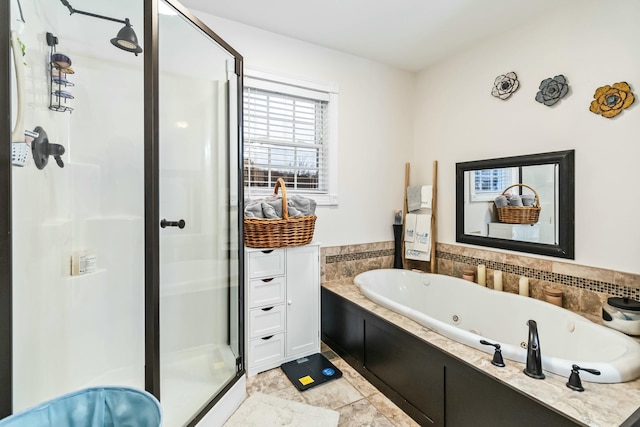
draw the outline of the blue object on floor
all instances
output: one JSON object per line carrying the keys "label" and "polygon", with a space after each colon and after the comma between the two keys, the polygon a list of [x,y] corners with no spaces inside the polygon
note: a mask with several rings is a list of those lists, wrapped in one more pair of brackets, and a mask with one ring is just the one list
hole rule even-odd
{"label": "blue object on floor", "polygon": [[160,426],[162,421],[162,413],[160,405],[157,399],[146,391],[128,387],[114,386],[88,388],[66,394],[0,420],[0,427],[90,427],[144,426],[149,427]]}

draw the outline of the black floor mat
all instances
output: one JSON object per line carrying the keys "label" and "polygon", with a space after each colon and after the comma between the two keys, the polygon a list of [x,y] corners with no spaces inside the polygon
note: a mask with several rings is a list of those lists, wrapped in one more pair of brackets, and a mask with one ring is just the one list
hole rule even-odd
{"label": "black floor mat", "polygon": [[298,390],[303,391],[320,384],[342,377],[342,372],[331,363],[326,357],[319,353],[318,353],[282,364],[281,368],[285,374]]}

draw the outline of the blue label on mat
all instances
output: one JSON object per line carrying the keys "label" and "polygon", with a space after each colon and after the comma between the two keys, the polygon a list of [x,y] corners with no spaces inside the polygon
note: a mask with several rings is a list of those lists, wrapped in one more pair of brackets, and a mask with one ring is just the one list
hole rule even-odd
{"label": "blue label on mat", "polygon": [[335,373],[334,369],[330,368],[326,368],[322,370],[322,374],[326,376],[333,376]]}

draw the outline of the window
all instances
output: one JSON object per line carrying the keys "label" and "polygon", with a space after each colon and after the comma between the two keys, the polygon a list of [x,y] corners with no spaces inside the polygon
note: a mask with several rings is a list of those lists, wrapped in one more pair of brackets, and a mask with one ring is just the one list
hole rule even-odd
{"label": "window", "polygon": [[497,169],[491,169],[475,170],[470,175],[470,181],[471,201],[492,201],[504,191],[508,187],[519,182],[519,177],[518,168],[501,168]]}
{"label": "window", "polygon": [[251,70],[245,70],[243,104],[244,181],[246,197],[256,198],[273,193],[273,188],[278,178],[284,178],[288,193],[299,194],[312,198],[320,205],[337,204],[337,108],[338,96],[335,85],[307,81]]}

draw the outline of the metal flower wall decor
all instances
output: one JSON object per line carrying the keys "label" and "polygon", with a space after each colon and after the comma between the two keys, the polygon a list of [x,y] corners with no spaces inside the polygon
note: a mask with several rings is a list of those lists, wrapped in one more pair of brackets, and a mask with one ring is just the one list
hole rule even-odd
{"label": "metal flower wall decor", "polygon": [[540,83],[539,90],[536,95],[535,100],[547,106],[551,106],[555,104],[567,94],[569,89],[566,78],[562,75],[558,75],[552,78],[547,78]]}
{"label": "metal flower wall decor", "polygon": [[634,102],[635,98],[629,86],[626,82],[618,82],[611,86],[607,85],[599,88],[595,91],[594,98],[590,105],[590,111],[596,114],[602,115],[603,117],[610,118],[614,117],[621,113],[624,109],[628,108]]}
{"label": "metal flower wall decor", "polygon": [[519,87],[519,82],[515,73],[516,72],[510,72],[503,75],[496,77],[493,88],[491,94],[495,97],[505,100],[511,96]]}

